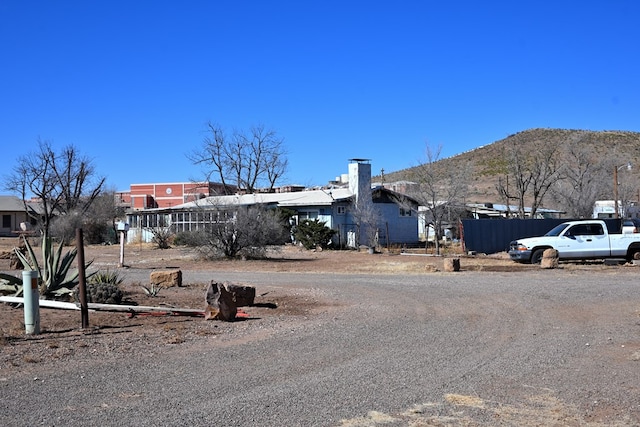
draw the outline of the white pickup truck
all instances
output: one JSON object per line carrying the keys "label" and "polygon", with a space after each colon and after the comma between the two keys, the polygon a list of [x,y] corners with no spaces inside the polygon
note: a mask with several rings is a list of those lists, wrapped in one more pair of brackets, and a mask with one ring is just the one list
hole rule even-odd
{"label": "white pickup truck", "polygon": [[512,261],[521,262],[540,263],[544,250],[551,248],[558,250],[559,260],[572,260],[618,258],[630,260],[640,257],[640,233],[630,232],[609,232],[606,222],[601,220],[580,220],[566,222],[558,225],[548,232],[544,236],[519,239],[510,243],[509,254]]}

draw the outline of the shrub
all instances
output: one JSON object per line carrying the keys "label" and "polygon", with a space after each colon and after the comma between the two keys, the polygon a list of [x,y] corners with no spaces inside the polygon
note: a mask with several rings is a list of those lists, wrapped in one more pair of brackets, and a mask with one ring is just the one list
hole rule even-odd
{"label": "shrub", "polygon": [[297,227],[295,234],[296,240],[302,244],[307,249],[313,249],[317,247],[327,248],[330,245],[332,237],[335,235],[336,231],[331,229],[325,225],[326,223],[318,220],[318,219],[311,220],[307,219],[302,221]]}
{"label": "shrub", "polygon": [[198,249],[205,258],[225,257],[229,258],[242,257],[260,258],[265,256],[267,245],[280,244],[287,239],[287,233],[277,212],[265,208],[261,206],[252,206],[250,207],[240,207],[235,211],[220,211],[220,221],[208,224],[207,228],[194,235],[199,243]]}
{"label": "shrub", "polygon": [[173,233],[170,228],[166,227],[157,227],[155,228],[151,228],[148,230],[152,233],[153,237],[152,241],[156,244],[159,249],[170,249],[170,244],[173,238]]}
{"label": "shrub", "polygon": [[173,240],[173,244],[178,246],[197,247],[202,245],[206,240],[206,234],[202,231],[184,231],[176,233]]}

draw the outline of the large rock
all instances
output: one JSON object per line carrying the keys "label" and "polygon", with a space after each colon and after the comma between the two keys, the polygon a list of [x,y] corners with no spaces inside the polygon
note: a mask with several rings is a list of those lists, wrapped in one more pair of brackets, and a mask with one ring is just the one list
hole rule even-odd
{"label": "large rock", "polygon": [[207,289],[206,296],[205,319],[221,320],[226,321],[231,321],[235,319],[237,312],[237,307],[232,293],[227,290],[225,284],[212,281]]}
{"label": "large rock", "polygon": [[172,270],[156,271],[151,272],[150,277],[150,281],[152,285],[165,287],[182,286],[182,274],[181,270],[177,269]]}
{"label": "large rock", "polygon": [[224,285],[228,291],[232,294],[237,307],[250,306],[254,304],[255,297],[256,291],[255,287],[246,285],[239,285],[235,284],[225,283]]}
{"label": "large rock", "polygon": [[458,272],[460,269],[460,259],[458,258],[445,258],[444,261],[444,271],[449,272]]}
{"label": "large rock", "polygon": [[557,250],[553,249],[546,249],[543,253],[543,258],[542,256],[540,267],[544,269],[553,269],[559,267],[559,255]]}

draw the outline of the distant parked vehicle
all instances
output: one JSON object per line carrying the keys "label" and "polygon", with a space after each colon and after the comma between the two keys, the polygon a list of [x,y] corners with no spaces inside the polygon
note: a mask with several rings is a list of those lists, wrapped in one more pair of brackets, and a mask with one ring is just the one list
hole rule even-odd
{"label": "distant parked vehicle", "polygon": [[640,233],[640,218],[629,218],[631,219],[627,219],[623,220],[622,225],[622,233]]}

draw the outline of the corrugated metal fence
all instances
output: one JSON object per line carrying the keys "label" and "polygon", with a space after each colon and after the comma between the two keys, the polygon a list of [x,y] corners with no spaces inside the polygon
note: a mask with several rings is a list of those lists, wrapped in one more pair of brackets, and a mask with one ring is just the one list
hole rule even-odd
{"label": "corrugated metal fence", "polygon": [[519,238],[532,237],[543,235],[557,225],[563,222],[570,221],[567,219],[468,219],[462,220],[463,232],[463,238],[466,250],[489,254],[508,251],[510,242]]}
{"label": "corrugated metal fence", "polygon": [[[463,233],[462,237],[467,251],[474,251],[478,253],[484,253],[488,254],[508,251],[510,242],[519,238],[534,237],[543,235],[557,225],[561,223],[574,220],[575,219],[468,219],[462,220]],[[621,220],[617,219],[604,219],[610,234],[621,233]]]}

